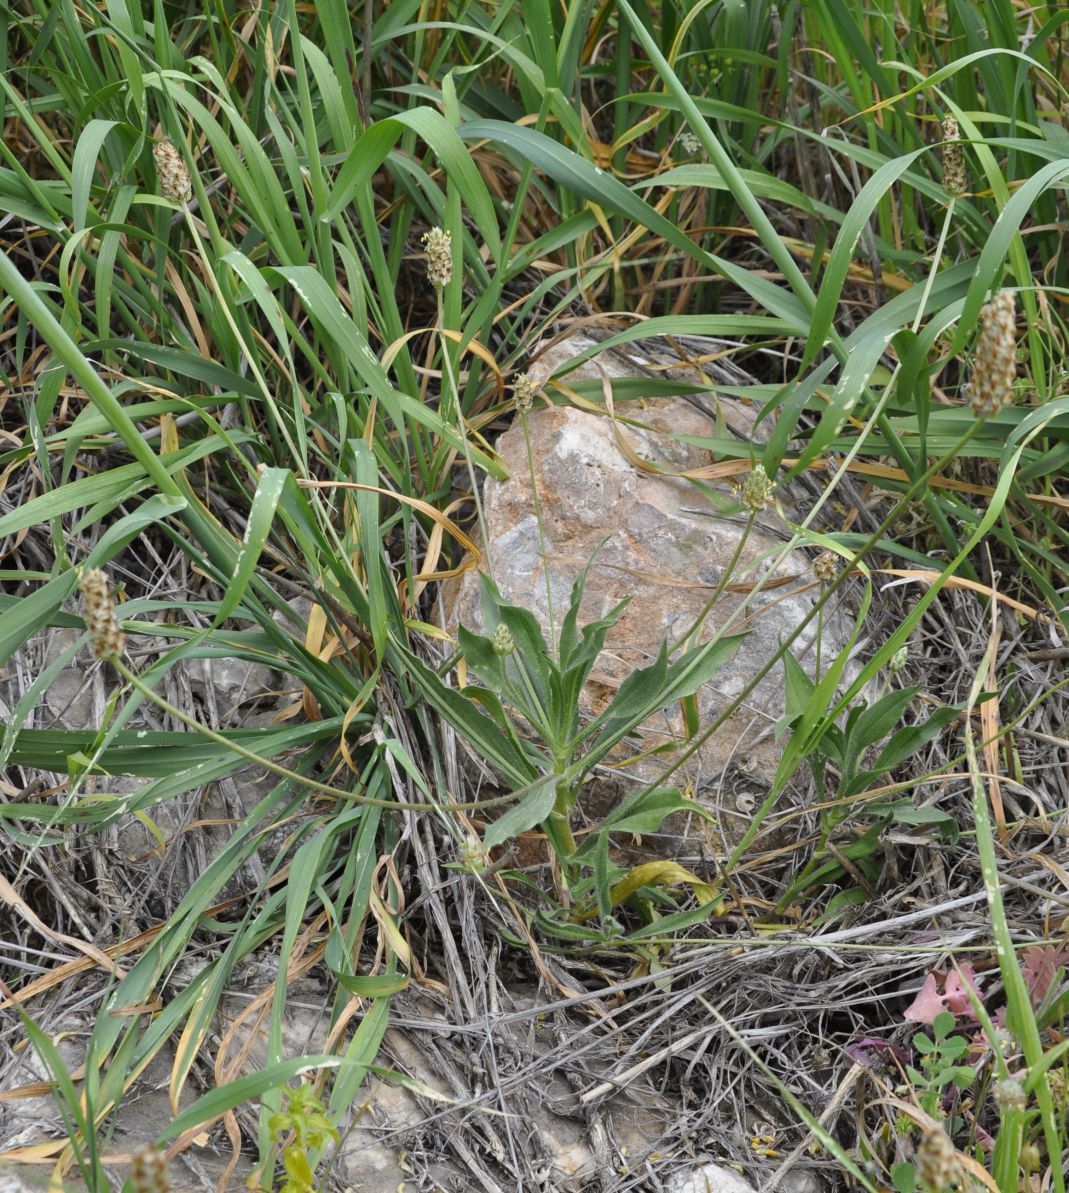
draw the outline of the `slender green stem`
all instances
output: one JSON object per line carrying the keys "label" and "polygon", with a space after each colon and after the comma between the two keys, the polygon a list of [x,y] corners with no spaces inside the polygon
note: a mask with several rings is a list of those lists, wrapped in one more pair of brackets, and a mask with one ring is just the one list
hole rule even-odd
{"label": "slender green stem", "polygon": [[[1030,1069],[1038,1068],[1043,1058],[1043,1048],[1027,985],[1014,949],[1013,940],[1003,902],[987,793],[982,776],[972,731],[972,713],[984,688],[997,645],[997,637],[993,634],[970,689],[966,713],[964,738],[973,792],[972,804],[977,847],[1000,971],[1006,993],[1008,1006],[1007,1024],[1017,1036],[1026,1062]],[[1055,1115],[1050,1086],[1044,1081],[1037,1081],[1034,1091],[1041,1116],[1055,1190],[1065,1193],[1065,1181],[1062,1162],[1062,1143],[1055,1125]]]}
{"label": "slender green stem", "polygon": [[[837,577],[826,585],[816,604],[783,641],[767,662],[702,733],[691,740],[679,756],[658,778],[659,783],[684,765],[745,701],[819,612],[846,582],[851,573],[849,569],[844,569]],[[926,486],[929,480],[940,472],[947,462],[953,459],[974,436],[983,420],[976,420],[944,456],[930,466],[922,476],[916,478],[882,522],[862,545],[854,556],[854,562],[860,561],[875,545],[912,498]],[[732,855],[732,865],[756,833],[765,810],[763,806]],[[736,609],[720,632],[725,632],[738,614]]]}
{"label": "slender green stem", "polygon": [[533,455],[526,409],[520,411],[521,426],[524,439],[530,477],[532,496],[539,536],[539,544],[547,601],[547,615],[551,650],[554,658],[558,656],[558,643],[555,624],[552,590],[547,554],[542,501],[535,471]]}
{"label": "slender green stem", "polygon": [[741,557],[755,522],[756,512],[750,511],[745,526],[728,564],[723,570],[713,592],[690,626],[669,649],[677,650],[691,639],[698,631],[725,590],[728,583],[735,573],[736,566]]}
{"label": "slender green stem", "polygon": [[443,375],[447,380],[455,411],[457,423],[457,432],[461,439],[484,549],[487,570],[492,579],[494,573],[486,520],[468,439],[466,420],[463,413],[448,340],[443,333],[445,328],[443,290],[437,287],[437,322],[443,362]]}

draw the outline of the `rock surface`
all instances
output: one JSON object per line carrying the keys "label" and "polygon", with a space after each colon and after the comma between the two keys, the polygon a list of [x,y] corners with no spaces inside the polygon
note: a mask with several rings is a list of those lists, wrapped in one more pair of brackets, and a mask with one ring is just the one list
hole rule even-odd
{"label": "rock surface", "polygon": [[665,1193],[754,1193],[753,1187],[734,1170],[715,1163],[704,1163],[699,1167],[675,1174],[667,1179],[664,1184]]}
{"label": "rock surface", "polygon": [[[679,438],[720,435],[713,417],[680,397],[633,404],[616,412],[645,424],[635,428],[570,406],[535,408],[527,418],[533,463],[542,512],[548,593],[526,447],[519,419],[500,437],[497,447],[511,474],[508,482],[486,482],[484,501],[493,575],[505,601],[532,609],[547,632],[551,609],[559,626],[577,573],[593,558],[580,619],[599,618],[626,596],[632,598],[586,688],[585,711],[597,714],[630,672],[651,662],[665,638],[671,646],[687,634],[729,569],[728,586],[704,621],[703,641],[740,613],[728,631],[749,633],[734,658],[700,693],[701,724],[707,725],[737,696],[811,610],[817,595],[808,554],[784,549],[790,532],[772,507],[760,514],[737,559],[745,521],[727,483],[715,486],[720,509],[694,484],[678,474],[709,465],[710,453]],[[699,751],[685,775],[695,792],[708,791],[729,766],[767,784],[782,753],[771,733],[783,707],[782,667],[778,664]],[[473,569],[448,586],[442,595],[447,627],[481,628],[478,578]],[[643,727],[645,747],[683,742],[679,709],[670,709]],[[634,375],[635,366],[608,353],[569,376]],[[722,398],[722,422],[738,432],[753,415],[741,404]],[[815,619],[792,645],[795,656],[812,672]],[[542,369],[560,367],[588,342],[559,344]],[[839,625],[825,622],[823,656],[832,657],[845,640]],[[665,768],[664,756],[628,768],[628,773],[649,782]],[[620,440],[658,471],[646,472],[625,456]],[[750,588],[761,580],[765,590],[751,598]]]}

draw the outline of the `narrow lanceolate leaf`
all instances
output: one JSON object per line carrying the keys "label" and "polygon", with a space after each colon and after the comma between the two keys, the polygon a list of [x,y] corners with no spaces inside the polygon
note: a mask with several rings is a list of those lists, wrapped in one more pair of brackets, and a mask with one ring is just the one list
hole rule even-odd
{"label": "narrow lanceolate leaf", "polygon": [[517,804],[501,815],[489,825],[484,835],[485,848],[489,849],[512,839],[546,820],[553,810],[556,800],[559,776],[548,774],[531,784]]}
{"label": "narrow lanceolate leaf", "polygon": [[75,591],[77,580],[74,571],[68,571],[52,579],[41,588],[29,594],[11,608],[5,610],[0,618],[0,664],[5,663],[18,648],[40,629],[48,624],[62,604]]}
{"label": "narrow lanceolate leaf", "polygon": [[339,174],[326,210],[320,216],[331,222],[352,202],[355,192],[368,184],[406,128],[412,129],[433,149],[444,172],[459,193],[460,199],[473,218],[494,259],[500,255],[500,238],[497,220],[489,194],[465,144],[445,118],[434,109],[425,107],[402,113],[374,125],[363,134]]}
{"label": "narrow lanceolate leaf", "polygon": [[420,659],[405,648],[400,648],[410,680],[420,696],[471,744],[477,748],[485,759],[500,770],[516,788],[524,787],[539,776],[530,759],[520,752],[506,734],[467,697],[448,685]]}
{"label": "narrow lanceolate leaf", "polygon": [[344,1063],[341,1058],[324,1055],[310,1055],[278,1062],[210,1091],[173,1119],[156,1141],[161,1145],[195,1127],[209,1125],[233,1108],[259,1098],[267,1091],[279,1088],[295,1078],[322,1068],[336,1069]]}
{"label": "narrow lanceolate leaf", "polygon": [[231,617],[248,591],[265,543],[269,536],[283,487],[290,473],[286,468],[267,468],[261,472],[247,517],[245,530],[235,562],[233,574],[214,621],[216,626]]}
{"label": "narrow lanceolate leaf", "polygon": [[624,737],[650,716],[678,700],[695,692],[731,659],[745,635],[720,637],[685,653],[674,663],[668,665],[666,648],[663,644],[659,657],[651,666],[632,673],[623,683],[607,709],[581,735],[581,739],[594,736],[593,742],[580,761],[584,771],[588,771],[599,761]]}
{"label": "narrow lanceolate leaf", "polygon": [[801,335],[808,328],[808,311],[795,295],[762,277],[704,249],[682,230],[620,181],[536,130],[491,120],[466,122],[459,131],[466,140],[472,141],[484,138],[511,150],[548,175],[567,190],[600,207],[630,218],[684,253],[733,281],[756,300],[765,310],[785,321]]}

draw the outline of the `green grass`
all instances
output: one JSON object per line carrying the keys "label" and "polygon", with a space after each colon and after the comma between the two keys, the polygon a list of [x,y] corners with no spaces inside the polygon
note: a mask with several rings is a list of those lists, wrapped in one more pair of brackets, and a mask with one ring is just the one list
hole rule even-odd
{"label": "green grass", "polygon": [[[83,626],[72,600],[83,566],[128,577],[120,616],[137,661],[108,675],[106,720],[87,732],[34,728],[34,713],[59,664],[27,685],[2,728],[0,763],[15,776],[0,811],[9,880],[76,833],[101,834],[263,759],[278,781],[112,980],[89,1040],[83,1103],[57,1074],[71,1137],[60,1166],[103,1188],[97,1137],[137,1077],[170,1039],[179,1041],[170,1085],[176,1100],[207,1044],[221,996],[237,963],[273,940],[283,974],[307,926],[317,924],[337,1021],[362,997],[360,1025],[313,1067],[329,1122],[340,1123],[381,1046],[391,995],[410,975],[398,872],[377,859],[404,855],[401,810],[430,817],[458,842],[466,799],[448,787],[439,716],[495,765],[508,806],[490,840],[547,823],[567,882],[515,887],[544,943],[566,927],[575,942],[609,939],[570,914],[568,890],[587,894],[625,952],[656,929],[682,941],[720,908],[787,785],[835,755],[834,734],[937,602],[966,583],[998,589],[1069,631],[1063,600],[1068,540],[1060,481],[1069,459],[1063,224],[1069,19],[1057,5],[826,2],[422,4],[359,5],[283,3],[261,11],[219,0],[192,14],[178,5],[3,0],[6,41],[0,83],[7,139],[0,150],[0,306],[6,383],[0,402],[0,491],[18,495],[0,514],[0,663],[9,664],[39,633]],[[765,447],[718,438],[717,459],[757,462],[781,484],[809,472],[827,482],[792,540],[851,561],[821,600],[856,587],[858,639],[878,598],[876,566],[932,568],[940,574],[853,673],[843,651],[797,699],[780,776],[710,899],[643,885],[623,916],[602,847],[579,849],[561,821],[576,793],[549,785],[585,773],[581,757],[521,745],[506,706],[482,714],[427,659],[435,574],[477,559],[484,540],[473,502],[452,505],[458,489],[504,473],[492,441],[511,415],[510,388],[536,343],[574,313],[600,315],[615,344],[650,335],[729,337],[755,382],[736,389],[775,418]],[[1065,1112],[1040,1076],[1065,1061],[1028,998],[1001,905],[984,778],[967,721],[963,747],[976,788],[974,825],[1000,970],[1035,1106],[1000,1135],[989,1166],[999,1189],[1016,1191],[1022,1142],[1042,1141],[1052,1188],[1064,1191]],[[276,726],[198,728],[163,695],[188,660],[230,656],[270,666],[303,702],[303,714]],[[269,1175],[280,1145],[268,1126],[300,1064],[282,1053],[286,982],[275,983],[262,1073],[211,1091],[175,1121],[172,1136],[258,1098],[260,1160]],[[964,393],[982,305],[1003,286],[1016,292],[1021,329],[1016,403],[977,423]],[[812,926],[846,872],[820,850],[799,860],[780,907]],[[282,824],[269,884],[239,918],[217,918],[225,887]],[[150,150],[157,134],[171,137],[191,171],[193,202],[183,207],[160,197]],[[836,515],[842,479],[868,468],[885,494],[870,534]],[[963,133],[969,193],[951,200],[941,188],[940,119],[953,114]],[[434,225],[452,235],[454,277],[437,295],[425,281],[419,236]],[[192,981],[150,1018],[123,1011],[150,1002],[169,970],[186,956],[206,957]],[[201,581],[164,599],[137,565],[150,551]],[[16,794],[37,770],[65,779],[58,802],[43,805]],[[825,834],[864,812],[869,792],[847,791]],[[95,793],[113,775],[145,778],[133,795]],[[140,727],[150,711],[172,717],[172,731]],[[619,382],[613,400],[623,416],[637,393]],[[575,392],[600,406],[601,386],[582,382]],[[694,750],[717,726],[694,726]]]}

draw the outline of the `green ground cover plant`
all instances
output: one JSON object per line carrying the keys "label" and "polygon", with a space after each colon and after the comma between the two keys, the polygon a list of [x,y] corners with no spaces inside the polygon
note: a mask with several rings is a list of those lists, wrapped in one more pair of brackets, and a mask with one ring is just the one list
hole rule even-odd
{"label": "green ground cover plant", "polygon": [[[0,680],[0,983],[7,1087],[18,1094],[28,1049],[38,1056],[65,1134],[7,1147],[0,1161],[96,1190],[142,1179],[114,1144],[115,1119],[150,1066],[166,1057],[169,1114],[154,1140],[169,1164],[213,1130],[234,1155],[220,1179],[267,1189],[342,1188],[331,1158],[370,1077],[385,1075],[427,1101],[444,1095],[380,1062],[395,1002],[432,984],[427,960],[479,935],[569,1000],[584,982],[612,990],[612,1028],[703,1090],[640,1169],[621,1163],[616,1188],[650,1188],[719,1129],[725,1070],[784,1109],[778,1154],[744,1156],[759,1187],[786,1152],[814,1163],[829,1188],[1064,1190],[1069,1155],[1065,895],[1069,401],[1066,337],[1065,180],[1069,175],[1069,15],[1059,5],[875,0],[392,2],[248,5],[0,0],[5,36],[0,72]],[[662,644],[595,718],[581,715],[580,694],[623,607],[584,622],[582,579],[547,624],[500,597],[480,489],[505,475],[497,435],[557,404],[642,424],[645,400],[708,389],[750,404],[765,435],[697,442],[742,482],[731,496],[695,480],[694,499],[744,522],[792,491],[788,546],[813,552],[814,624],[845,610],[850,641],[807,673],[793,655],[799,628],[733,700],[737,709],[767,674],[786,677],[780,770],[736,840],[689,866],[656,851],[668,817],[719,818],[682,788],[678,771],[733,711],[702,723],[695,695],[738,648],[745,618],[717,618],[730,567],[691,632]],[[713,342],[743,381],[528,379],[537,345],[573,326],[598,329],[602,351],[648,340]],[[585,784],[654,712],[679,705],[687,733],[659,775],[579,833],[576,806]],[[272,674],[272,716],[192,696],[190,669],[226,660]],[[285,1036],[292,984],[314,972],[326,985],[325,1040],[295,1055]],[[484,626],[447,633],[435,613],[443,582],[471,567],[482,570]],[[88,726],[54,723],[46,693],[74,666],[99,695]],[[688,1040],[715,1029],[721,1061],[649,1044],[649,997]],[[45,1025],[91,987],[83,1057],[72,1065]],[[731,950],[766,986],[700,987],[692,961]],[[271,976],[246,1012],[226,1010],[236,976],[267,955]],[[205,813],[207,795],[256,775],[256,799],[237,816]],[[786,1000],[808,1019],[788,1046],[761,1043]],[[924,910],[932,889],[972,918],[961,934]],[[256,1062],[240,1066],[222,1011],[259,1038]],[[485,1163],[523,1187],[516,1140]],[[149,843],[134,865],[115,842],[134,823]],[[655,844],[644,862],[624,861],[616,846],[639,835]],[[226,839],[208,855],[199,834],[223,824]],[[546,847],[537,866],[516,860],[530,842]],[[795,1079],[819,1072],[834,1097]],[[185,858],[188,883],[161,883]]]}

